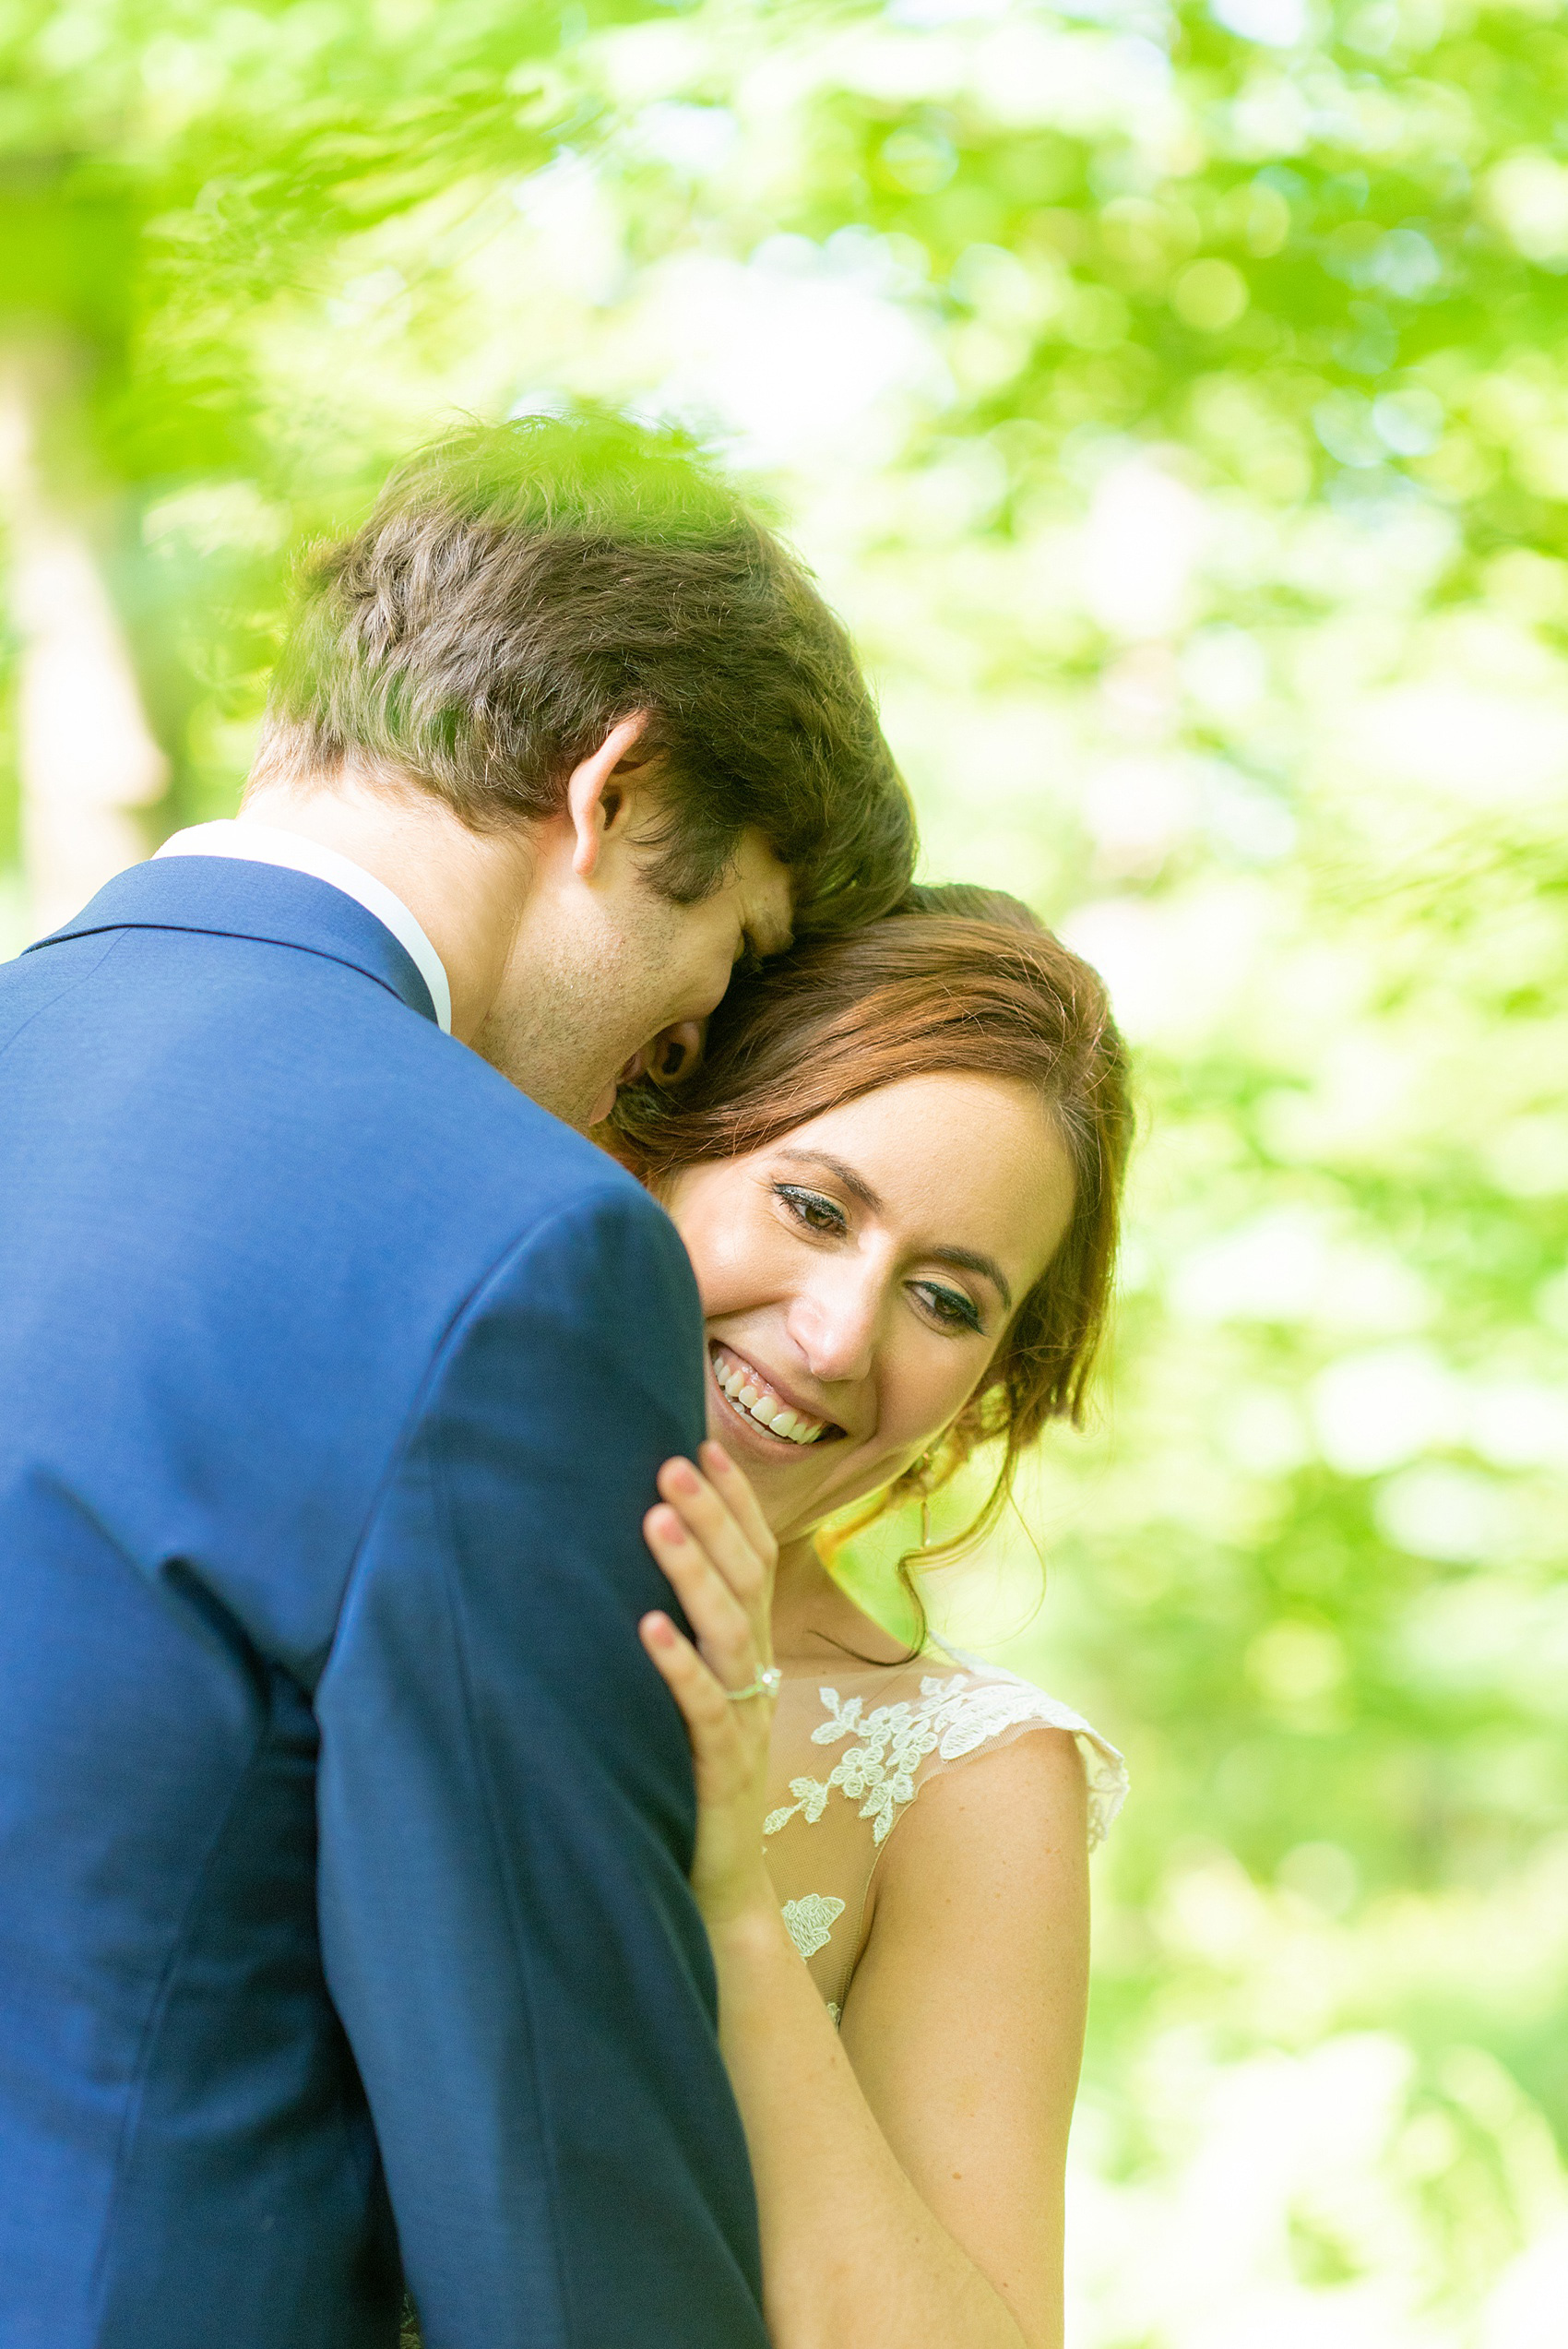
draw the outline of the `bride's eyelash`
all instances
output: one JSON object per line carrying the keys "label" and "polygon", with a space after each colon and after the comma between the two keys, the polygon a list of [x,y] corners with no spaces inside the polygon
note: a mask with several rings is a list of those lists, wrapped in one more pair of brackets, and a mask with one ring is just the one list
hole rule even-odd
{"label": "bride's eyelash", "polygon": [[775,1195],[807,1229],[823,1235],[838,1235],[848,1230],[848,1223],[842,1209],[831,1198],[803,1186],[778,1182],[773,1186]]}
{"label": "bride's eyelash", "polygon": [[980,1312],[970,1298],[963,1293],[939,1284],[922,1282],[914,1284],[917,1293],[926,1300],[932,1318],[949,1329],[961,1329],[972,1333],[980,1334],[982,1323]]}

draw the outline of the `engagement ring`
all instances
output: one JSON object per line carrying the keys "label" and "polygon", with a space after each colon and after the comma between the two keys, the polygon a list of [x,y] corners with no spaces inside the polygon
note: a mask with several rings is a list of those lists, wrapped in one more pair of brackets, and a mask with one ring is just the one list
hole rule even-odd
{"label": "engagement ring", "polygon": [[778,1666],[769,1666],[760,1670],[753,1683],[740,1689],[725,1691],[729,1701],[735,1702],[759,1695],[776,1696],[781,1684],[782,1673]]}

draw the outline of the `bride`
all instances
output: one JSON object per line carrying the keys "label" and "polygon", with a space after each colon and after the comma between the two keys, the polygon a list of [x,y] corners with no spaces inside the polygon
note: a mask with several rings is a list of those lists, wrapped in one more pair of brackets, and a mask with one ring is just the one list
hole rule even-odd
{"label": "bride", "polygon": [[927,1501],[980,1442],[1000,1446],[1003,1472],[984,1518],[1001,1506],[1015,1462],[1051,1418],[1078,1418],[1111,1279],[1129,1123],[1123,1051],[1098,979],[1010,897],[949,888],[912,892],[908,910],[840,940],[803,948],[735,986],[714,1019],[706,1062],[683,1091],[632,1088],[607,1139],[665,1202],[692,1254],[707,1318],[710,1437],[700,1463],[667,1462],[644,1532],[696,1640],[656,1611],[640,1636],[683,1711],[692,1740],[700,1806],[693,1880],[718,1968],[722,2044],[755,2169],[770,2337],[782,2349],[1042,2349],[1062,2339],[1062,2179],[1085,2020],[1088,1853],[1125,1788],[1120,1757],[1076,1715],[1013,1675],[944,1649],[920,1621],[912,1646],[895,1640],[835,1582],[826,1520]]}

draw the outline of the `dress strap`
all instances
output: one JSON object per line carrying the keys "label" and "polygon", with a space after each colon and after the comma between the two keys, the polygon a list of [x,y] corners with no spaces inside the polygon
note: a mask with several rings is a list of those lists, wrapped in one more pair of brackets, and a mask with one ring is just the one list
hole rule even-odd
{"label": "dress strap", "polygon": [[944,1685],[927,1676],[921,1689],[936,1700],[929,1718],[937,1734],[932,1771],[993,1748],[1037,1726],[1055,1727],[1074,1736],[1084,1764],[1088,1795],[1087,1835],[1091,1851],[1103,1842],[1125,1800],[1130,1783],[1123,1754],[1076,1711],[1013,1673],[933,1638],[932,1649],[962,1667],[962,1674]]}

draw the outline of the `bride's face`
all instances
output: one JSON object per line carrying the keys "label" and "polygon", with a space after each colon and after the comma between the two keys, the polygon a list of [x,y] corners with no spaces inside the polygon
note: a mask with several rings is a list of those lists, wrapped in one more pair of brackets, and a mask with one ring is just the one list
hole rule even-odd
{"label": "bride's face", "polygon": [[928,1449],[985,1379],[1016,1305],[1044,1270],[1067,1230],[1074,1198],[1067,1150],[1039,1095],[1020,1082],[956,1072],[906,1079],[826,1114],[748,1157],[696,1164],[678,1174],[665,1198],[693,1259],[707,1317],[709,1429],[747,1472],[774,1531],[786,1542],[899,1474]]}

